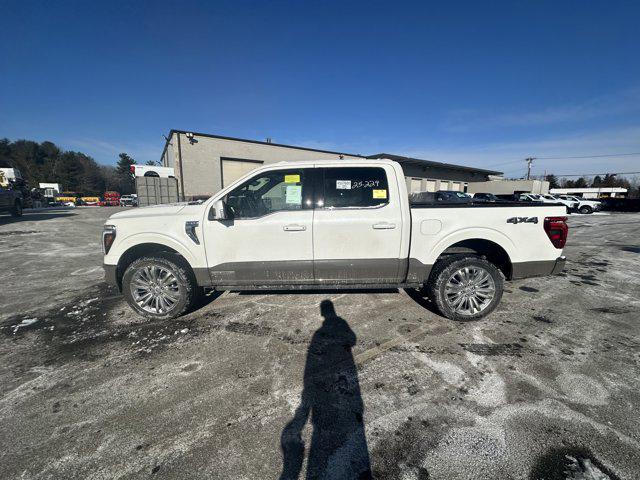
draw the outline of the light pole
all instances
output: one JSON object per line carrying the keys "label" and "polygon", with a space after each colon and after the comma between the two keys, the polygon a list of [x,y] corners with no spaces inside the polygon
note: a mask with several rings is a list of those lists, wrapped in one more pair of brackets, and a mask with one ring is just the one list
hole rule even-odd
{"label": "light pole", "polygon": [[531,170],[531,166],[532,162],[536,159],[533,157],[529,157],[524,160],[527,162],[527,174],[526,179],[529,180],[530,178]]}

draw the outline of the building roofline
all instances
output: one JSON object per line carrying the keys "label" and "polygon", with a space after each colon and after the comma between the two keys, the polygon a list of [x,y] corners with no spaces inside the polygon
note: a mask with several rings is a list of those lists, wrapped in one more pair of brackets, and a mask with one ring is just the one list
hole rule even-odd
{"label": "building roofline", "polygon": [[487,175],[503,175],[503,172],[489,170],[473,167],[452,164],[403,156],[385,153],[380,153],[366,157],[372,159],[380,159],[384,158],[396,161],[402,164],[403,163],[413,164],[419,166],[428,166],[445,168],[462,171],[479,173]]}
{"label": "building roofline", "polygon": [[234,137],[217,135],[185,130],[171,129],[166,139],[164,147],[161,156],[161,162],[164,157],[169,143],[175,133],[182,134],[190,133],[196,136],[249,143],[277,147],[287,148],[322,153],[342,155],[365,159],[389,159],[401,163],[408,163],[420,166],[428,166],[445,168],[488,175],[503,175],[503,172],[445,163],[396,155],[392,154],[382,153],[367,156],[365,155],[317,149],[286,144],[272,143],[264,141],[253,140]]}
{"label": "building roofline", "polygon": [[[248,143],[287,148],[322,153],[353,156],[354,157],[367,158],[366,156],[359,154],[354,154],[345,152],[341,152],[318,149],[278,143],[274,143],[263,141],[246,139],[242,138],[217,135],[185,130],[171,129],[167,139],[171,139],[174,133],[185,134],[190,133],[196,136],[241,142]],[[166,151],[169,140],[167,140],[161,156],[162,159]]]}

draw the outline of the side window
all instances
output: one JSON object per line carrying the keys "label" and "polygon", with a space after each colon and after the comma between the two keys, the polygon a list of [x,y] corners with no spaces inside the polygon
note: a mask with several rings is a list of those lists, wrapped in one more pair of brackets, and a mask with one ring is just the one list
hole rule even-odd
{"label": "side window", "polygon": [[280,170],[265,172],[257,175],[236,188],[226,196],[226,203],[236,219],[248,218],[256,218],[280,211],[299,210],[306,208],[311,208],[312,204],[310,197],[307,169],[293,169],[289,170]]}
{"label": "side window", "polygon": [[384,205],[389,202],[389,192],[386,174],[383,168],[373,167],[346,167],[342,168],[324,168],[324,208],[362,207],[374,207]]}

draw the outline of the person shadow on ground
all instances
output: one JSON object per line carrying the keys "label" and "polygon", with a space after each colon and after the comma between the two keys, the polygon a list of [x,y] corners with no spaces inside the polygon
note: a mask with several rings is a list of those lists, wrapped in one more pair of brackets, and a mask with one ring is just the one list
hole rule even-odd
{"label": "person shadow on ground", "polygon": [[281,445],[283,457],[283,466],[280,480],[298,479],[303,465],[305,446],[301,433],[309,417],[313,428],[308,454],[306,476],[307,480],[325,478],[366,480],[372,478],[363,418],[364,410],[352,348],[356,342],[356,336],[345,320],[337,316],[332,302],[324,299],[319,308],[324,319],[323,324],[314,334],[308,349],[304,375],[304,386],[300,403],[293,416],[281,433]]}

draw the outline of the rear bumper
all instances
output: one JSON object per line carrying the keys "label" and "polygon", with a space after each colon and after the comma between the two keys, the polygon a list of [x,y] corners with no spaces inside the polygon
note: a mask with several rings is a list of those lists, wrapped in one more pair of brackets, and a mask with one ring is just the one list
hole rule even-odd
{"label": "rear bumper", "polygon": [[560,256],[556,260],[544,261],[525,262],[515,263],[512,266],[512,272],[511,279],[519,279],[531,277],[553,275],[557,274],[563,271],[566,263],[566,256]]}

